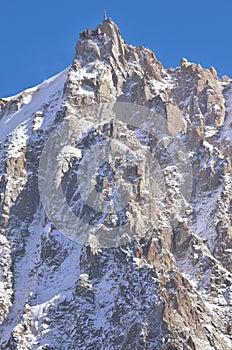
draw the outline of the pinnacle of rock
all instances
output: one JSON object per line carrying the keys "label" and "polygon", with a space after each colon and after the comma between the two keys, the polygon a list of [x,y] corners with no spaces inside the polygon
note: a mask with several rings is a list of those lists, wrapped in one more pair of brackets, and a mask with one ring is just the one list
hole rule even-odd
{"label": "pinnacle of rock", "polygon": [[[214,68],[206,69],[183,58],[179,67],[166,69],[150,49],[130,45],[123,40],[118,27],[105,13],[103,23],[93,29],[87,29],[80,34],[73,63],[67,69],[51,79],[14,97],[0,100],[0,220],[1,224],[0,237],[0,348],[4,350],[27,349],[165,349],[207,349],[230,350],[232,337],[232,235],[231,224],[232,202],[232,143],[231,139],[232,111],[232,83],[229,77],[219,78]],[[67,207],[72,221],[64,213]]]}

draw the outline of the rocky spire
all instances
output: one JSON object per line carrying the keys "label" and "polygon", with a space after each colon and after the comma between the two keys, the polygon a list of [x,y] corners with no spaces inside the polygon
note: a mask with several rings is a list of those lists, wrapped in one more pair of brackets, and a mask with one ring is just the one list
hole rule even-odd
{"label": "rocky spire", "polygon": [[[232,300],[231,217],[232,169],[231,165],[232,83],[219,80],[213,69],[209,70],[183,59],[180,67],[166,70],[149,49],[129,45],[124,41],[116,24],[109,18],[94,29],[87,29],[81,34],[73,64],[57,76],[12,98],[0,99],[0,257],[0,350],[25,349],[61,349],[64,343],[66,349],[78,349],[99,348],[99,343],[106,349],[130,348],[231,350],[232,322]],[[71,211],[84,222],[64,236],[57,230],[53,221],[61,218],[69,228],[70,223],[63,212],[63,203],[67,203]],[[40,199],[37,181],[52,184],[55,179],[55,189],[65,195],[57,205],[48,195]],[[42,201],[52,209],[53,217],[49,217],[42,206]],[[118,211],[119,198],[123,201],[128,198],[128,205]],[[106,243],[116,242],[116,247],[99,249]],[[98,193],[91,208],[91,193]],[[104,212],[97,209],[96,205],[104,205]],[[86,245],[76,243],[86,237]],[[101,166],[99,150],[105,160]],[[131,242],[126,242],[132,232]],[[48,169],[55,171],[52,177]],[[63,231],[66,227],[60,222]]]}

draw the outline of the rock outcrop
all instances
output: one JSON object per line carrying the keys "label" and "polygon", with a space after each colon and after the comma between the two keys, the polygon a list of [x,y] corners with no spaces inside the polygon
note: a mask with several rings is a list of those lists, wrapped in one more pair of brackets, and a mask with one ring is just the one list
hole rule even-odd
{"label": "rock outcrop", "polygon": [[[165,69],[150,49],[128,45],[122,38],[119,29],[112,20],[106,20],[94,30],[87,30],[80,35],[73,63],[64,72],[36,87],[11,98],[0,100],[0,226],[0,315],[1,327],[0,346],[2,350],[47,349],[63,350],[90,349],[177,349],[208,349],[229,350],[232,346],[232,181],[231,173],[232,146],[232,81],[226,77],[220,79],[213,67],[209,70],[182,59],[180,67]],[[38,185],[38,171],[44,147],[53,131],[68,122],[73,114],[78,120],[70,122],[65,130],[68,134],[79,133],[80,139],[75,152],[67,149],[65,161],[57,169],[57,179],[63,186],[67,202],[79,216],[95,225],[100,222],[102,232],[106,235],[113,227],[128,224],[132,231],[139,234],[110,247],[75,242],[61,233],[43,208]],[[93,149],[87,161],[96,173],[93,182],[85,182],[99,193],[99,202],[110,201],[111,195],[109,189],[117,183],[117,170],[121,176],[121,185],[129,197],[129,206],[108,216],[103,212],[94,216],[88,207],[83,205],[81,195],[77,193],[77,181],[80,162]],[[102,113],[116,103],[137,105],[150,110],[154,116],[161,115],[168,136],[162,144],[146,125],[146,119],[140,125],[110,121],[96,125],[87,112],[89,108]],[[114,142],[110,149],[117,157],[94,170],[96,151],[106,138],[114,139],[132,149],[139,165],[135,167],[129,156],[125,162]],[[157,179],[159,187],[166,190],[158,196],[163,199],[160,207],[151,206],[149,200],[153,198],[152,176]],[[149,159],[149,154],[154,154],[159,164],[158,174],[148,176],[147,163],[139,158]],[[181,177],[178,164],[191,164],[191,173]],[[176,141],[172,157],[167,153],[173,137]],[[179,158],[178,162],[173,161],[175,153]],[[183,144],[185,152],[178,146]],[[131,189],[126,190],[128,182]]]}

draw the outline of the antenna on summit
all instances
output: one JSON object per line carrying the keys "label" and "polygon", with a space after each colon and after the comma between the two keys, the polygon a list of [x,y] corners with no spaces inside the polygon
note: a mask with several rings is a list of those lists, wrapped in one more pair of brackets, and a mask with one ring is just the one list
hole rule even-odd
{"label": "antenna on summit", "polygon": [[105,11],[104,9],[104,21],[108,20],[107,19],[106,9]]}

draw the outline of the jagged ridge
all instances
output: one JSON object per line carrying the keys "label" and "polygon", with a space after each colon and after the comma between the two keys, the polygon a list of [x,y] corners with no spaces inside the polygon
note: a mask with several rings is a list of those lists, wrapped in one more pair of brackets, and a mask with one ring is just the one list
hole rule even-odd
{"label": "jagged ridge", "polygon": [[[1,146],[1,261],[2,271],[0,277],[2,336],[0,343],[2,349],[226,349],[231,349],[232,262],[231,203],[232,184],[231,179],[231,79],[224,77],[221,81],[212,67],[210,71],[183,59],[179,68],[166,70],[149,49],[132,47],[123,40],[118,28],[112,20],[106,20],[94,30],[82,33],[76,47],[76,54],[73,64],[63,73],[35,88],[24,92],[13,98],[0,100]],[[186,146],[193,169],[194,180],[192,194],[174,228],[167,226],[172,210],[183,198],[175,181],[175,173],[166,160],[159,159],[166,173],[167,185],[166,205],[155,230],[150,230],[146,236],[121,247],[92,251],[90,247],[81,247],[60,234],[46,216],[40,202],[37,183],[37,173],[40,156],[45,142],[53,129],[80,108],[110,102],[128,102],[147,107],[160,113],[166,117],[168,125],[173,125]],[[122,126],[114,125],[113,133],[126,132],[129,139],[135,137],[135,130],[123,130]],[[137,212],[138,203],[134,197],[131,201],[132,211]],[[145,141],[140,138],[140,147],[152,145],[152,140]]]}

